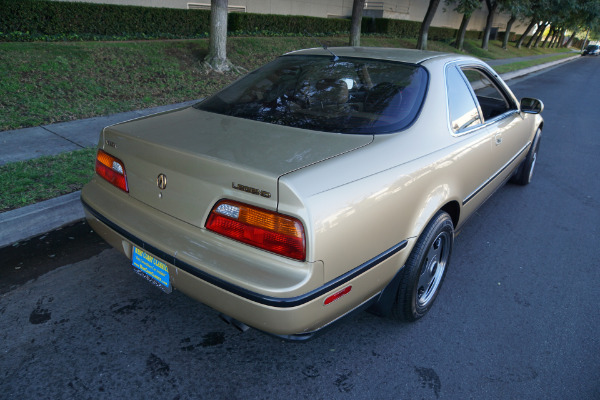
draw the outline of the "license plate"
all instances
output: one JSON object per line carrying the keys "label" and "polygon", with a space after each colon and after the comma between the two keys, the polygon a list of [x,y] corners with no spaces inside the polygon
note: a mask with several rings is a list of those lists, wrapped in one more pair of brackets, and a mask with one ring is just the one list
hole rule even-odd
{"label": "license plate", "polygon": [[154,285],[160,288],[168,294],[172,291],[168,269],[166,264],[142,250],[134,246],[132,252],[132,263],[137,273],[150,281]]}

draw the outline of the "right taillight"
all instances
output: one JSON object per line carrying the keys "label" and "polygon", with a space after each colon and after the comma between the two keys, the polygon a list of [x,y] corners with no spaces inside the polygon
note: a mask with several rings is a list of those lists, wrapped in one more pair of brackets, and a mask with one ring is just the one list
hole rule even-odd
{"label": "right taillight", "polygon": [[206,223],[206,228],[212,231],[241,242],[281,255],[298,260],[303,261],[306,256],[304,228],[300,221],[292,217],[230,200],[222,200],[215,205]]}
{"label": "right taillight", "polygon": [[97,174],[109,182],[123,191],[128,192],[128,187],[125,169],[124,165],[122,161],[99,149],[97,153],[95,169]]}

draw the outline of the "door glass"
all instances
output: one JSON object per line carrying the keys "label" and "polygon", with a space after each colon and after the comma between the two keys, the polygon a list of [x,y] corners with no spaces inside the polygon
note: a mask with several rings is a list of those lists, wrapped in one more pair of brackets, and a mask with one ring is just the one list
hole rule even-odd
{"label": "door glass", "polygon": [[505,113],[513,108],[510,103],[504,95],[493,82],[491,78],[482,71],[470,68],[463,68],[462,70],[467,78],[475,93],[483,115],[484,121],[494,118]]}
{"label": "door glass", "polygon": [[452,130],[457,133],[473,127],[481,123],[480,116],[476,104],[466,83],[458,70],[454,67],[447,68],[447,86],[450,121]]}

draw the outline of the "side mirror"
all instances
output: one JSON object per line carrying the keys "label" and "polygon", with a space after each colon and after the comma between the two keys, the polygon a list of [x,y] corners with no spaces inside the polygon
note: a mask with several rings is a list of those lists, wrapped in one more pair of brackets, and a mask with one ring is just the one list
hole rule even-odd
{"label": "side mirror", "polygon": [[538,114],[542,112],[544,108],[542,101],[534,98],[522,98],[520,104],[520,108],[521,112],[532,114]]}

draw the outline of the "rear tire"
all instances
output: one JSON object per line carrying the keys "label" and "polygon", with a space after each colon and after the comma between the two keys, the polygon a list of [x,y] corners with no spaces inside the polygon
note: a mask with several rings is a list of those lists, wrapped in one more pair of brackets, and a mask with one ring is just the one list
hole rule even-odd
{"label": "rear tire", "polygon": [[408,321],[415,321],[423,317],[430,309],[439,292],[448,267],[452,250],[454,235],[454,228],[451,218],[446,212],[440,211],[434,216],[418,239],[404,267],[392,311],[392,318]]}
{"label": "rear tire", "polygon": [[511,181],[520,185],[526,185],[530,183],[532,179],[537,158],[541,136],[541,130],[538,128],[532,144],[530,149],[525,159],[519,167],[516,172]]}

